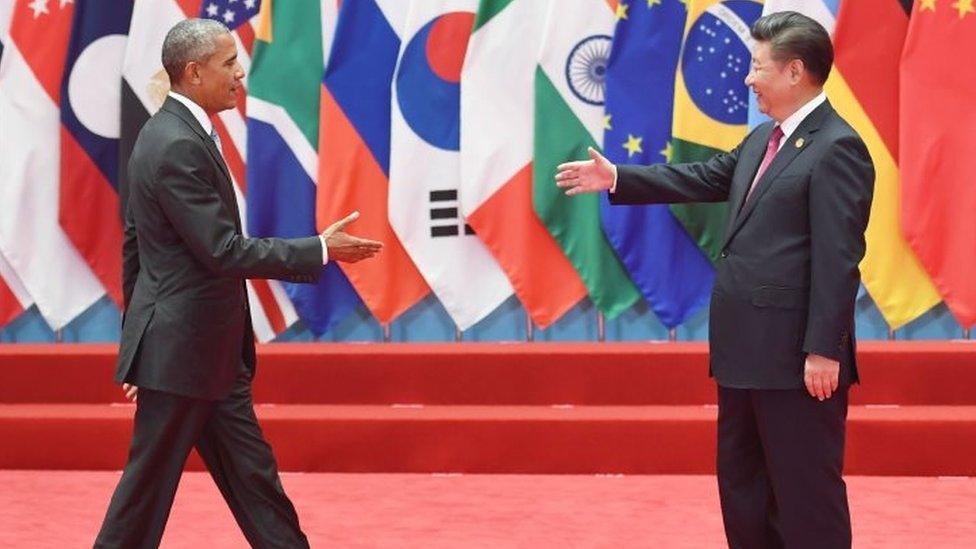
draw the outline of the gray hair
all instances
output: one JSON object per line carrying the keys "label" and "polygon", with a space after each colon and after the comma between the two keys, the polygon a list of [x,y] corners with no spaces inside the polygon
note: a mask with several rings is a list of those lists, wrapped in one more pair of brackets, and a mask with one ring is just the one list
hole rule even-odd
{"label": "gray hair", "polygon": [[228,28],[220,22],[211,19],[195,18],[181,21],[172,27],[165,36],[162,48],[162,64],[172,84],[178,83],[187,64],[191,62],[204,62],[216,52],[216,37],[230,32]]}
{"label": "gray hair", "polygon": [[751,27],[751,35],[756,41],[770,42],[773,59],[780,62],[795,59],[800,59],[818,85],[823,85],[829,76],[834,56],[833,48],[829,34],[818,22],[811,18],[796,12],[786,11],[771,14],[761,17]]}

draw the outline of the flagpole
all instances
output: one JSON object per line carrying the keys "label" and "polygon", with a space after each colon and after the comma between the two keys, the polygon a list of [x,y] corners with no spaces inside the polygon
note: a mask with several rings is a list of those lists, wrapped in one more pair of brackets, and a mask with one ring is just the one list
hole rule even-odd
{"label": "flagpole", "polygon": [[462,342],[463,340],[463,332],[460,328],[456,326],[455,331],[455,342]]}
{"label": "flagpole", "polygon": [[895,340],[896,338],[896,332],[893,328],[892,330],[889,326],[888,331],[888,340]]}
{"label": "flagpole", "polygon": [[597,313],[597,337],[599,342],[605,342],[606,338],[605,327],[605,318],[603,312],[598,310]]}
{"label": "flagpole", "polygon": [[534,325],[530,315],[527,311],[525,315],[526,323],[526,342],[534,342]]}
{"label": "flagpole", "polygon": [[60,329],[55,330],[55,342],[58,343],[63,343],[63,329],[59,328]]}
{"label": "flagpole", "polygon": [[963,331],[963,339],[967,340],[971,340],[971,329],[969,328],[964,328]]}
{"label": "flagpole", "polygon": [[669,342],[676,342],[677,340],[677,332],[676,328],[670,328],[668,332],[668,338]]}
{"label": "flagpole", "polygon": [[390,343],[392,338],[391,337],[391,329],[389,323],[382,323],[383,339],[383,343]]}

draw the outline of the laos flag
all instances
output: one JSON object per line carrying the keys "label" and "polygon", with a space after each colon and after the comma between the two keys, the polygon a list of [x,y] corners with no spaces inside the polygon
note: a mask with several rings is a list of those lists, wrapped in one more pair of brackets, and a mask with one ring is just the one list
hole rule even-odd
{"label": "laos flag", "polygon": [[60,104],[61,124],[59,224],[115,302],[121,304],[121,263],[122,229],[119,213],[118,187],[119,175],[119,151],[121,71],[133,5],[133,1],[76,0],[69,44],[61,86]]}

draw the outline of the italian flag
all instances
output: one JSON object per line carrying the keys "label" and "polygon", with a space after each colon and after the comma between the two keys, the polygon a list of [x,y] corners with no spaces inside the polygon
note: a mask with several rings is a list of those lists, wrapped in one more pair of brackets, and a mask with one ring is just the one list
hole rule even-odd
{"label": "italian flag", "polygon": [[626,16],[626,7],[622,3],[614,11],[606,0],[564,0],[550,3],[546,26],[535,72],[533,200],[535,212],[558,243],[581,277],[593,302],[610,319],[636,304],[640,295],[606,238],[600,223],[599,202],[608,198],[597,194],[568,197],[554,183],[553,177],[559,163],[587,158],[587,147],[600,148],[604,129],[604,91],[606,68],[615,21],[615,13]]}
{"label": "italian flag", "polygon": [[513,286],[515,292],[535,324],[547,328],[587,294],[582,281],[556,241],[537,216],[532,206],[534,80],[538,53],[547,12],[547,3],[534,0],[481,0],[462,70],[460,103],[461,111],[461,206],[463,215],[500,264]]}

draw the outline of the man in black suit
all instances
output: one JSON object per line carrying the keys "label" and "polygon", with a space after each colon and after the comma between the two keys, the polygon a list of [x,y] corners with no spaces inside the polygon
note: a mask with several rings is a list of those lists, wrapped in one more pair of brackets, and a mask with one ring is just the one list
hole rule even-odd
{"label": "man in black suit", "polygon": [[756,43],[747,83],[757,95],[759,108],[773,120],[755,128],[735,150],[700,163],[645,166],[615,166],[591,148],[591,160],[560,165],[556,183],[570,194],[609,190],[612,204],[729,202],[729,215],[710,308],[710,370],[718,385],[718,477],[725,528],[729,547],[754,548],[778,547],[827,549],[851,546],[851,530],[845,483],[842,478],[848,387],[858,379],[855,359],[854,304],[860,278],[858,264],[865,252],[865,234],[873,191],[874,168],[862,139],[832,108],[822,91],[834,58],[829,34],[813,20],[792,11],[762,16],[750,30]]}
{"label": "man in black suit", "polygon": [[249,543],[255,547],[308,547],[294,508],[283,490],[274,458],[254,415],[250,389],[257,362],[244,279],[265,278],[314,283],[328,259],[355,262],[377,254],[382,244],[348,235],[342,228],[356,217],[355,213],[318,235],[299,239],[245,238],[232,184],[211,119],[218,111],[235,108],[244,74],[237,60],[236,44],[223,24],[194,18],[175,25],[164,39],[162,58],[172,89],[162,108],[141,129],[129,162],[125,205],[124,282],[125,311],[116,379],[137,404],[132,443],[128,460],[94,546],[99,547],[158,547],[187,455],[196,447]]}

